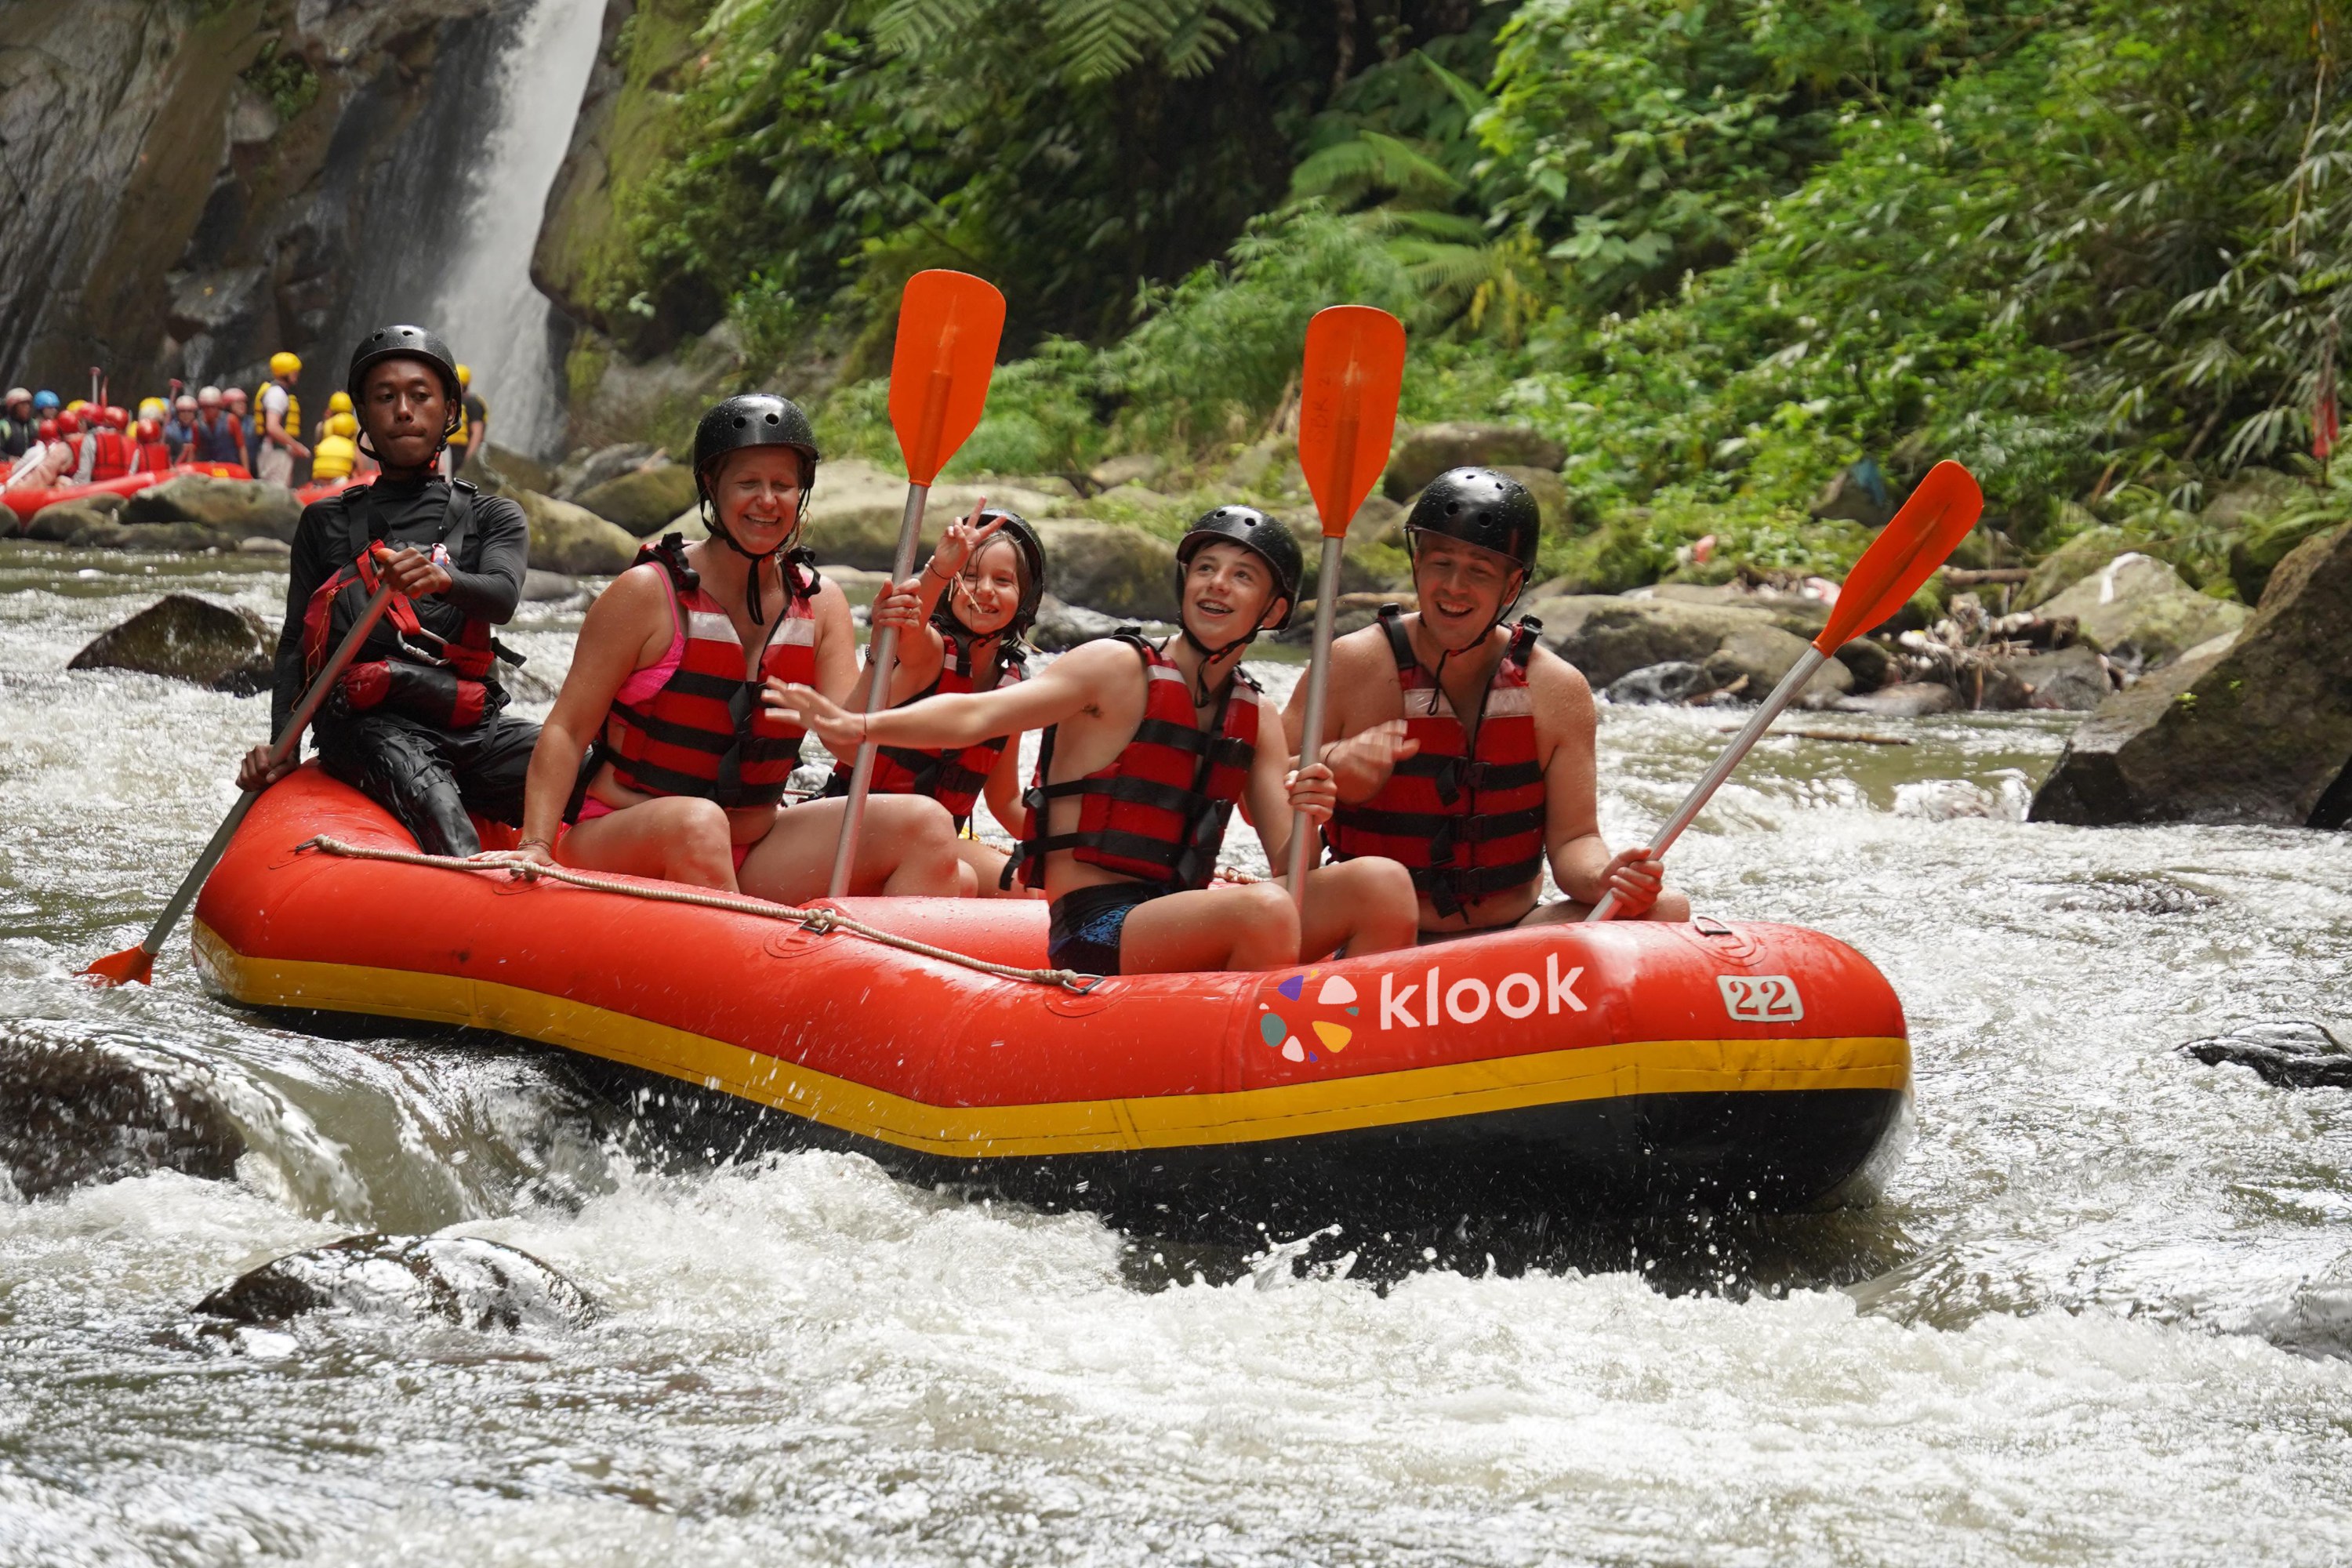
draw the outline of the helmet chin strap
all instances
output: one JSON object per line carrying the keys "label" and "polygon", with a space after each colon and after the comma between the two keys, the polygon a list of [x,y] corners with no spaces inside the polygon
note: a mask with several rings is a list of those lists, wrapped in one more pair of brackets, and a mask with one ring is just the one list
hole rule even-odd
{"label": "helmet chin strap", "polygon": [[1199,688],[1192,693],[1196,708],[1206,706],[1209,700],[1206,681],[1206,668],[1234,651],[1251,644],[1263,629],[1265,609],[1271,609],[1271,602],[1261,612],[1258,621],[1248,633],[1219,647],[1213,648],[1193,633],[1180,606],[1179,627],[1184,641],[1203,656]]}
{"label": "helmet chin strap", "polygon": [[[747,595],[747,608],[754,625],[765,625],[760,583],[762,565],[790,548],[799,537],[800,530],[797,510],[793,530],[778,545],[766,552],[756,552],[747,549],[732,536],[719,518],[717,508],[705,496],[701,509],[706,528],[712,537],[751,563]],[[784,590],[789,599],[792,594],[792,587],[786,584]]]}
{"label": "helmet chin strap", "polygon": [[[1442,643],[1440,658],[1432,673],[1431,693],[1426,711],[1434,716],[1442,693],[1443,672],[1449,659],[1458,654],[1465,654],[1484,643],[1495,628],[1506,621],[1520,597],[1520,592],[1515,592],[1500,606],[1497,613],[1475,637],[1458,648],[1448,647]],[[1521,568],[1519,589],[1524,590],[1527,573]],[[1424,614],[1421,622],[1425,629],[1429,624]]]}

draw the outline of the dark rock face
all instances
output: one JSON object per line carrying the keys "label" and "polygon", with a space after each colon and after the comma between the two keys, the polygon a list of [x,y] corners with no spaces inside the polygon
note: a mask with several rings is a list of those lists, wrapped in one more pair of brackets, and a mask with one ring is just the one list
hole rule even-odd
{"label": "dark rock face", "polygon": [[308,1314],[329,1311],[349,1316],[436,1319],[477,1331],[578,1327],[595,1319],[599,1310],[586,1292],[554,1268],[514,1248],[471,1237],[366,1235],[276,1259],[240,1277],[196,1303],[196,1313],[245,1325],[279,1324]]}
{"label": "dark rock face", "polygon": [[220,605],[191,595],[174,593],[89,643],[68,663],[68,669],[120,668],[170,677],[242,694],[258,690],[268,684],[277,638],[260,618],[244,608]]}
{"label": "dark rock face", "polygon": [[2274,571],[2256,615],[2226,652],[2182,661],[2105,700],[2073,739],[2034,801],[2032,819],[2088,825],[2163,821],[2335,826],[2335,803],[2348,792],[2340,783],[2352,763],[2352,526],[2344,526],[2299,545]]}
{"label": "dark rock face", "polygon": [[228,1180],[246,1146],[240,1132],[225,1110],[192,1082],[94,1045],[0,1037],[0,1171],[21,1197],[30,1198],[75,1186],[118,1180],[167,1168],[201,1179]]}
{"label": "dark rock face", "polygon": [[[108,366],[117,389],[159,385],[165,375],[252,385],[269,352],[289,347],[311,361],[301,389],[314,408],[337,384],[351,315],[373,313],[389,291],[383,273],[414,267],[464,204],[446,199],[478,151],[474,110],[488,110],[497,0],[375,0],[370,4],[276,5],[233,0],[190,6],[173,0],[0,0],[0,185],[10,192],[8,222],[0,226],[0,357],[21,379],[69,391],[93,361]],[[436,280],[409,276],[412,291]]]}
{"label": "dark rock face", "polygon": [[2249,1068],[2271,1084],[2292,1088],[2352,1088],[2352,1052],[2322,1026],[2306,1020],[2251,1023],[2221,1035],[2186,1042],[2178,1049],[2208,1065],[2231,1064]]}

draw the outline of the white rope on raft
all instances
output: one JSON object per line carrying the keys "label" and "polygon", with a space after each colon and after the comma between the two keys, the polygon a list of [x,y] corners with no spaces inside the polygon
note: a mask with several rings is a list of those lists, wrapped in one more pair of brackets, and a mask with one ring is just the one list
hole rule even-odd
{"label": "white rope on raft", "polygon": [[592,890],[646,900],[709,908],[799,925],[819,935],[837,929],[892,948],[1010,980],[1056,986],[1082,994],[1099,984],[1103,977],[1066,969],[1020,968],[983,960],[877,928],[831,910],[795,907],[681,887],[648,887],[582,873],[562,867],[526,861],[489,861],[352,845],[320,835],[298,846],[298,851],[314,849],[340,857],[478,873],[502,873],[526,882],[545,879]]}

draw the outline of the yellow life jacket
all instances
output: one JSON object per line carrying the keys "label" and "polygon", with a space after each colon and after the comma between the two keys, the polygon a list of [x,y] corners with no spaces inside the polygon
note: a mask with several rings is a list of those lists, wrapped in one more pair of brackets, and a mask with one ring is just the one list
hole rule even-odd
{"label": "yellow life jacket", "polygon": [[[252,395],[250,417],[252,437],[257,444],[266,437],[266,413],[262,402],[268,391],[278,384],[272,379],[264,382]],[[287,391],[288,405],[284,419],[284,427],[289,439],[299,442],[300,427],[300,405],[298,397],[289,387]]]}
{"label": "yellow life jacket", "polygon": [[[449,444],[456,446],[469,446],[473,436],[467,401],[471,395],[469,390],[461,389],[458,404],[458,421],[457,430],[449,438]],[[484,411],[487,418],[488,410],[485,403]]]}
{"label": "yellow life jacket", "polygon": [[347,477],[352,473],[359,455],[356,443],[350,438],[335,435],[320,437],[314,449],[311,476],[315,480],[325,481]]}

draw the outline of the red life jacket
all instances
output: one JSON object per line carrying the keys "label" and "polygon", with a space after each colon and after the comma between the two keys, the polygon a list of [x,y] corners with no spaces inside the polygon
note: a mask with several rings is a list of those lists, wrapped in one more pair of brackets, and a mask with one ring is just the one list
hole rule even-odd
{"label": "red life jacket", "polygon": [[[960,827],[969,822],[987,780],[1013,737],[1002,735],[956,751],[877,745],[869,787],[876,794],[928,795],[946,807]],[[943,661],[939,674],[928,687],[907,700],[908,704],[940,694],[961,694],[974,690],[970,639],[943,626]],[[998,689],[1026,678],[1026,663],[1020,644],[1000,643]],[[854,771],[854,757],[837,762],[828,795],[845,795]]]}
{"label": "red life jacket", "polygon": [[616,783],[646,795],[704,797],[730,808],[766,805],[779,802],[798,763],[804,730],[771,716],[759,700],[761,684],[771,677],[805,685],[815,682],[814,595],[818,580],[797,558],[783,563],[787,589],[783,612],[776,617],[760,658],[758,676],[746,680],[746,652],[723,605],[699,587],[698,576],[685,564],[683,539],[676,534],[640,548],[635,565],[651,561],[663,567],[676,624],[684,628],[685,645],[678,666],[661,689],[642,704],[614,702],[590,772],[599,760],[611,762]]}
{"label": "red life jacket", "polygon": [[[1141,655],[1147,678],[1147,707],[1131,740],[1107,768],[1058,785],[1048,782],[1057,728],[1045,731],[1034,784],[1024,794],[1029,832],[1004,872],[1006,887],[1016,867],[1025,886],[1043,887],[1047,856],[1068,849],[1077,860],[1134,878],[1182,889],[1206,888],[1212,879],[1231,811],[1247,784],[1259,730],[1258,687],[1236,669],[1210,730],[1200,729],[1189,684],[1180,668],[1131,632],[1118,637]],[[1073,797],[1081,799],[1079,827],[1074,833],[1045,835],[1048,803]]]}
{"label": "red life jacket", "polygon": [[1395,605],[1380,611],[1379,622],[1389,638],[1404,699],[1408,736],[1420,743],[1417,754],[1396,763],[1389,780],[1374,796],[1360,805],[1340,805],[1325,829],[1326,842],[1337,860],[1376,855],[1397,860],[1410,869],[1416,889],[1447,917],[1497,893],[1520,889],[1541,875],[1545,858],[1545,784],[1537,747],[1526,669],[1541,624],[1530,616],[1521,619],[1482,697],[1475,754],[1470,753],[1462,724],[1434,677],[1420,664]]}
{"label": "red life jacket", "polygon": [[92,460],[91,479],[93,483],[125,477],[130,471],[131,446],[121,433],[110,428],[104,428],[87,438],[95,442],[95,454]]}
{"label": "red life jacket", "polygon": [[168,447],[162,441],[138,443],[133,455],[131,472],[159,473],[166,471],[173,467],[173,459]]}
{"label": "red life jacket", "polygon": [[[334,700],[347,711],[362,712],[380,708],[449,730],[470,728],[503,704],[503,693],[492,679],[495,659],[501,655],[487,621],[468,616],[456,639],[444,639],[423,626],[409,597],[394,594],[388,602],[383,620],[394,627],[394,647],[389,658],[351,663],[338,679]],[[304,610],[303,633],[305,680],[315,678],[381,583],[371,530],[352,563],[338,570],[315,590]],[[447,540],[461,535],[471,516],[472,486],[452,486],[433,552],[448,560]],[[339,499],[349,509],[371,504],[364,487],[346,490]]]}

